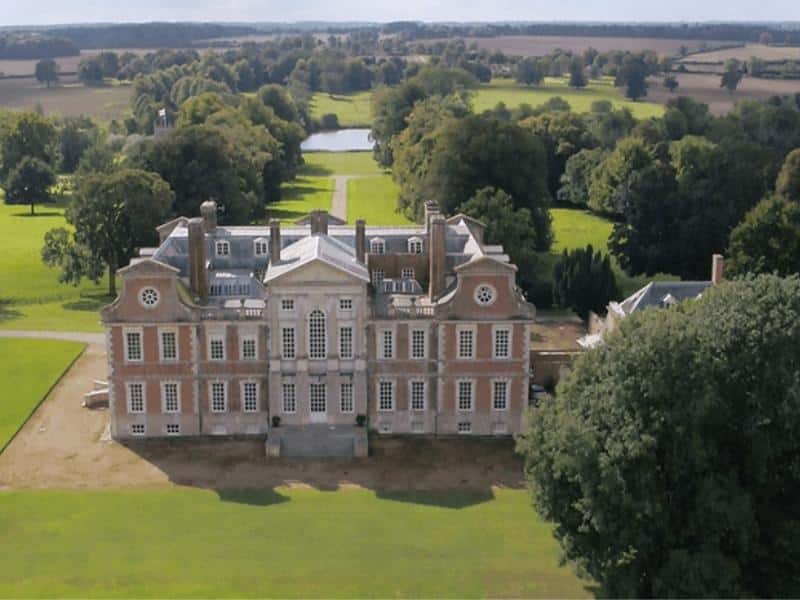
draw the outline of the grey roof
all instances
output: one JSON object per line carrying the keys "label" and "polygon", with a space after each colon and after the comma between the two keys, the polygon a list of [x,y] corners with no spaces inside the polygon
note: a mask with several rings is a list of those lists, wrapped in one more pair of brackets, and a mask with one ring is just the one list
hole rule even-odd
{"label": "grey roof", "polygon": [[358,261],[352,248],[343,242],[328,235],[316,234],[304,238],[292,244],[281,251],[281,260],[276,264],[270,264],[264,278],[264,284],[315,260],[321,261],[364,281],[369,282],[370,278],[366,266]]}
{"label": "grey roof", "polygon": [[612,304],[612,308],[621,310],[625,315],[651,306],[660,307],[672,305],[688,299],[693,299],[698,297],[711,285],[711,281],[681,281],[677,282],[655,281],[648,284],[621,302]]}

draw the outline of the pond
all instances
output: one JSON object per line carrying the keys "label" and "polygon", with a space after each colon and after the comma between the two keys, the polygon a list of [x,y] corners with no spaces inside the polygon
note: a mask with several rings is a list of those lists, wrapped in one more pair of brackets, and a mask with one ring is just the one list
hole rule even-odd
{"label": "pond", "polygon": [[320,151],[339,152],[372,150],[373,144],[369,139],[370,129],[344,129],[333,131],[326,131],[313,134],[303,141],[301,145],[302,151]]}

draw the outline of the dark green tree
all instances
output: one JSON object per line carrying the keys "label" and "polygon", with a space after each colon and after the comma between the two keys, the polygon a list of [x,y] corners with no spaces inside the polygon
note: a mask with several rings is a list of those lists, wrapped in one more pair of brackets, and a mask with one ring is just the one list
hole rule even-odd
{"label": "dark green tree", "polygon": [[518,443],[537,511],[553,523],[564,557],[599,584],[603,597],[795,597],[800,595],[800,509],[795,501],[800,489],[800,370],[800,278],[761,277],[726,283],[706,291],[700,299],[665,310],[645,310],[629,317],[597,347],[578,358],[569,377],[559,384],[555,398],[541,402],[530,414],[528,429]]}
{"label": "dark green tree", "polygon": [[669,90],[670,93],[674,93],[677,88],[679,87],[679,83],[677,79],[674,75],[668,75],[664,77],[663,84],[664,87]]}
{"label": "dark green tree", "polygon": [[25,157],[36,158],[50,165],[54,164],[56,135],[56,131],[51,121],[45,117],[34,112],[25,112],[14,116],[3,133],[0,137],[0,180],[4,180],[13,168]]}
{"label": "dark green tree", "polygon": [[533,57],[528,57],[520,60],[517,64],[514,72],[515,80],[519,83],[525,85],[539,85],[543,80],[546,73],[540,60]]}
{"label": "dark green tree", "polygon": [[96,86],[104,84],[104,74],[103,63],[99,57],[93,56],[94,57],[85,58],[79,63],[78,70],[78,79],[88,86]]}
{"label": "dark green tree", "polygon": [[635,101],[647,95],[647,83],[648,69],[642,56],[630,54],[625,56],[623,63],[618,70],[615,82],[616,87],[625,87],[625,96],[630,99]]}
{"label": "dark green tree", "polygon": [[569,69],[569,86],[575,89],[580,89],[586,87],[587,83],[585,72],[585,66],[582,58],[578,56],[574,56],[570,62]]}
{"label": "dark green tree", "polygon": [[739,61],[735,59],[728,59],[725,63],[723,72],[721,78],[720,87],[725,88],[731,95],[736,89],[743,76],[743,71]]}
{"label": "dark green tree", "polygon": [[155,242],[155,227],[166,219],[174,197],[167,183],[156,174],[134,169],[123,169],[111,174],[91,175],[81,180],[66,212],[67,221],[74,229],[74,234],[63,228],[52,229],[46,234],[41,256],[45,264],[61,268],[60,281],[77,285],[84,278],[99,281],[105,269],[108,275],[109,295],[116,295],[115,272],[133,257],[137,247]]}
{"label": "dark green tree", "polygon": [[625,210],[630,180],[634,173],[640,171],[653,163],[654,159],[653,152],[642,139],[635,137],[629,137],[619,142],[614,150],[592,172],[587,201],[588,207],[593,211],[603,214],[621,215]]}
{"label": "dark green tree", "polygon": [[59,80],[59,65],[52,59],[43,59],[38,61],[35,68],[35,78],[41,83],[45,84],[48,89],[52,85],[57,84]]}
{"label": "dark green tree", "polygon": [[45,203],[51,200],[50,189],[56,180],[54,172],[48,164],[38,158],[25,156],[12,170],[7,179],[6,190],[6,203],[29,204],[31,217],[35,214],[34,208],[36,203]]}
{"label": "dark green tree", "polygon": [[564,171],[560,178],[560,187],[557,193],[558,202],[565,202],[585,207],[589,198],[589,188],[593,180],[595,170],[605,159],[608,153],[605,149],[597,148],[595,149],[584,149],[569,157],[566,163]]}
{"label": "dark green tree", "polygon": [[787,155],[776,181],[776,192],[789,200],[800,203],[800,148],[794,150]]}
{"label": "dark green tree", "polygon": [[597,251],[590,244],[583,248],[579,248],[569,251],[565,248],[561,257],[554,267],[554,284],[553,288],[554,302],[561,307],[572,309],[583,319],[587,319],[590,311],[600,314],[604,311],[609,301],[617,297],[619,293],[609,256]]}
{"label": "dark green tree", "polygon": [[60,171],[72,174],[77,168],[83,154],[92,144],[94,139],[98,134],[97,129],[93,122],[87,117],[67,117],[63,122],[57,133],[60,164]]}

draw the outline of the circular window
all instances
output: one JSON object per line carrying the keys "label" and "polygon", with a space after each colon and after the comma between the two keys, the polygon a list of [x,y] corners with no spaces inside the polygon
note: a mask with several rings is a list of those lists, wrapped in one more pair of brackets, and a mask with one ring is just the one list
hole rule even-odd
{"label": "circular window", "polygon": [[483,306],[489,306],[495,301],[497,294],[495,288],[489,284],[484,283],[477,286],[475,290],[474,299],[477,304]]}
{"label": "circular window", "polygon": [[153,288],[143,288],[140,293],[140,301],[142,305],[146,308],[153,308],[158,304],[159,300],[159,294],[157,290]]}

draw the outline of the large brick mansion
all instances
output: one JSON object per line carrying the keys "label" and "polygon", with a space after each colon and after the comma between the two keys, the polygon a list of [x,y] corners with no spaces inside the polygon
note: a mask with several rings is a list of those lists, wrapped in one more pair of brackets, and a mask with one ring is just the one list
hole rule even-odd
{"label": "large brick mansion", "polygon": [[101,312],[107,333],[112,436],[254,435],[276,437],[294,429],[345,430],[400,434],[509,435],[520,431],[523,409],[527,406],[530,368],[528,331],[535,312],[516,286],[516,270],[501,247],[484,244],[484,225],[462,214],[446,219],[430,206],[421,227],[368,227],[360,220],[355,227],[337,224],[325,212],[315,211],[304,224],[282,227],[275,219],[267,226],[218,226],[216,204],[205,202],[199,218],[179,218],[159,227],[160,247],[146,249],[119,273],[123,281],[121,295]]}

